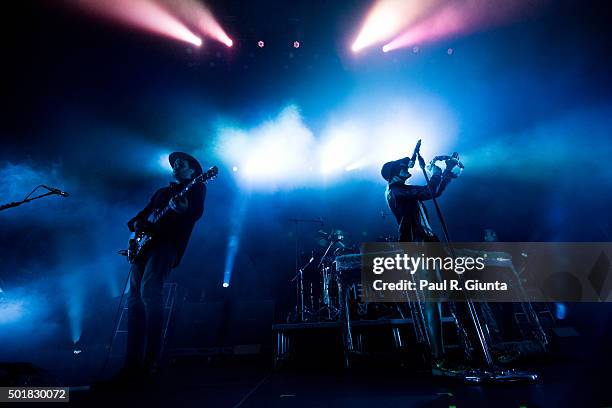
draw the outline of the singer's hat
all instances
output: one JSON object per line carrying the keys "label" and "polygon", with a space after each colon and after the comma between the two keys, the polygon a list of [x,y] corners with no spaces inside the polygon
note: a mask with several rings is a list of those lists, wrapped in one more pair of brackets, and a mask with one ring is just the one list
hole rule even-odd
{"label": "singer's hat", "polygon": [[202,167],[198,161],[192,156],[186,153],[182,152],[174,152],[169,155],[169,162],[171,166],[174,164],[175,160],[179,158],[184,160],[189,163],[191,168],[195,169],[195,175],[199,175],[203,173]]}
{"label": "singer's hat", "polygon": [[[401,171],[402,164],[402,160],[397,160],[395,161],[391,161],[384,164],[381,169],[381,176],[389,183],[393,178],[395,176]],[[407,175],[410,177],[410,174]]]}

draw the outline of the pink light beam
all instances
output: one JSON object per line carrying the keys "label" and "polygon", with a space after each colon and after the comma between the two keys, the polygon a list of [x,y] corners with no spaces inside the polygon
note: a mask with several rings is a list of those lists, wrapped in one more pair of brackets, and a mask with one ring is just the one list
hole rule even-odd
{"label": "pink light beam", "polygon": [[189,43],[198,46],[202,46],[202,39],[188,29],[180,20],[176,18],[158,4],[151,0],[76,0],[75,3],[86,11],[100,16],[118,21],[129,26],[135,27],[149,32]]}
{"label": "pink light beam", "polygon": [[547,0],[538,0],[531,2],[526,2],[519,0],[506,0],[502,2],[491,0],[465,0],[461,1],[452,1],[435,11],[428,17],[423,19],[383,46],[383,52],[387,52],[401,48],[409,47],[419,44],[435,42],[456,35],[464,35],[486,27],[503,23],[519,16],[528,9],[538,7],[544,4]]}
{"label": "pink light beam", "polygon": [[442,0],[378,0],[369,11],[361,28],[360,31],[352,45],[353,52],[358,52],[365,48],[384,41],[387,41],[397,35],[403,29],[413,23],[441,1]]}
{"label": "pink light beam", "polygon": [[220,42],[229,47],[233,47],[233,41],[226,33],[214,17],[211,11],[203,4],[195,0],[164,0],[164,3],[168,5],[168,8],[178,13],[182,19],[198,30],[201,34]]}

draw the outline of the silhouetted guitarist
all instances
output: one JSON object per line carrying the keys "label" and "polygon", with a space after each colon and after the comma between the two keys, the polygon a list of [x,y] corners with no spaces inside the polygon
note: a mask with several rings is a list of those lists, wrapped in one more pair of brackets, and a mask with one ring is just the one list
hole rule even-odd
{"label": "silhouetted guitarist", "polygon": [[[128,302],[128,336],[126,360],[122,375],[129,380],[142,378],[155,372],[162,345],[163,310],[162,303],[163,285],[172,268],[178,266],[183,255],[194,226],[203,213],[206,186],[200,182],[191,188],[179,199],[173,198],[192,180],[203,173],[201,166],[195,158],[183,152],[174,152],[168,158],[177,181],[156,191],[147,206],[128,222],[129,231],[152,231],[154,238],[144,254],[136,259],[132,264],[130,275],[130,288]],[[153,211],[169,206],[170,210],[154,225],[146,221]]]}

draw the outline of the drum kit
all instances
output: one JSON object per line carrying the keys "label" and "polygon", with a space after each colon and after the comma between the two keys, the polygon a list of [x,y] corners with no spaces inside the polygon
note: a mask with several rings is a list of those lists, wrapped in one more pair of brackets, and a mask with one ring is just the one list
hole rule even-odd
{"label": "drum kit", "polygon": [[[410,311],[404,310],[398,311],[397,305],[382,303],[370,303],[362,301],[361,268],[361,257],[359,245],[348,240],[349,234],[340,229],[319,229],[314,237],[314,246],[318,249],[311,251],[309,259],[303,259],[300,267],[300,259],[296,259],[297,271],[291,281],[294,286],[296,299],[295,306],[288,315],[287,323],[341,322],[351,319],[362,319],[402,317]],[[379,237],[378,242],[396,242],[397,238],[393,236]]]}
{"label": "drum kit", "polygon": [[[338,321],[342,307],[340,303],[342,287],[342,283],[335,267],[337,258],[345,254],[358,252],[358,248],[347,243],[345,231],[338,229],[333,229],[326,231],[322,229],[318,231],[315,237],[315,241],[319,250],[311,252],[310,259],[303,265],[298,268],[291,282],[295,282],[296,300],[295,309],[288,315],[288,322],[305,322]],[[299,265],[299,255],[296,250],[296,265]]]}
{"label": "drum kit", "polygon": [[[359,336],[353,341],[353,326],[359,322],[360,328],[364,323],[381,322],[399,322],[410,321],[416,342],[427,347],[429,342],[424,313],[424,302],[418,296],[406,296],[406,301],[401,303],[379,302],[365,302],[362,295],[364,289],[361,283],[361,269],[362,255],[360,246],[348,240],[348,234],[340,229],[318,229],[313,242],[318,249],[311,251],[309,259],[300,266],[300,258],[296,243],[296,273],[292,280],[296,295],[295,308],[288,314],[287,323],[301,325],[313,323],[335,322],[343,328],[345,354],[359,349]],[[492,381],[535,380],[538,376],[531,373],[499,370],[492,365],[488,365],[489,370],[472,371],[474,378],[465,380],[474,383]],[[532,324],[533,336],[545,351],[548,341],[547,337],[531,305],[526,297],[521,305]],[[390,243],[390,251],[397,240],[392,236],[380,237],[377,241]],[[490,339],[481,339],[485,342],[490,344]],[[482,322],[478,325],[487,326],[486,322]],[[518,273],[512,266],[513,274]],[[458,326],[458,333],[462,329]],[[486,344],[485,351],[489,348]]]}

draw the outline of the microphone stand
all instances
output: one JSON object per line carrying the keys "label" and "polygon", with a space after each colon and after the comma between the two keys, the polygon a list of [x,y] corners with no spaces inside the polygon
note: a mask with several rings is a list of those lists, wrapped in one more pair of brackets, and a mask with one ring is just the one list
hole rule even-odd
{"label": "microphone stand", "polygon": [[[495,365],[474,303],[468,294],[464,291],[464,296],[481,348],[483,354],[485,359],[485,367],[480,369],[471,370],[464,374],[464,381],[475,384],[486,382],[502,383],[507,382],[526,381],[533,382],[539,380],[539,375],[535,373],[510,369],[503,369]],[[447,226],[437,199],[430,185],[430,179],[425,168],[425,161],[418,150],[415,150],[417,158],[423,174],[438,217],[444,233],[445,240],[453,258],[456,257],[454,248],[451,241]],[[459,280],[463,282],[463,276],[458,274]]]}
{"label": "microphone stand", "polygon": [[39,196],[30,197],[32,193],[39,188],[44,186],[39,185],[26,196],[23,200],[15,202],[11,202],[1,205],[0,206],[0,211],[7,210],[5,209],[16,207],[21,205],[47,196],[57,194],[62,195],[56,191],[49,191],[43,194],[37,195]]}
{"label": "microphone stand", "polygon": [[307,263],[303,268],[299,268],[299,223],[319,223],[323,225],[322,217],[315,219],[309,219],[291,218],[287,220],[294,223],[295,231],[295,269],[296,273],[292,281],[296,279],[296,317],[299,322],[304,322],[306,313],[307,313],[304,300],[304,285],[303,272],[310,264],[312,260]]}

